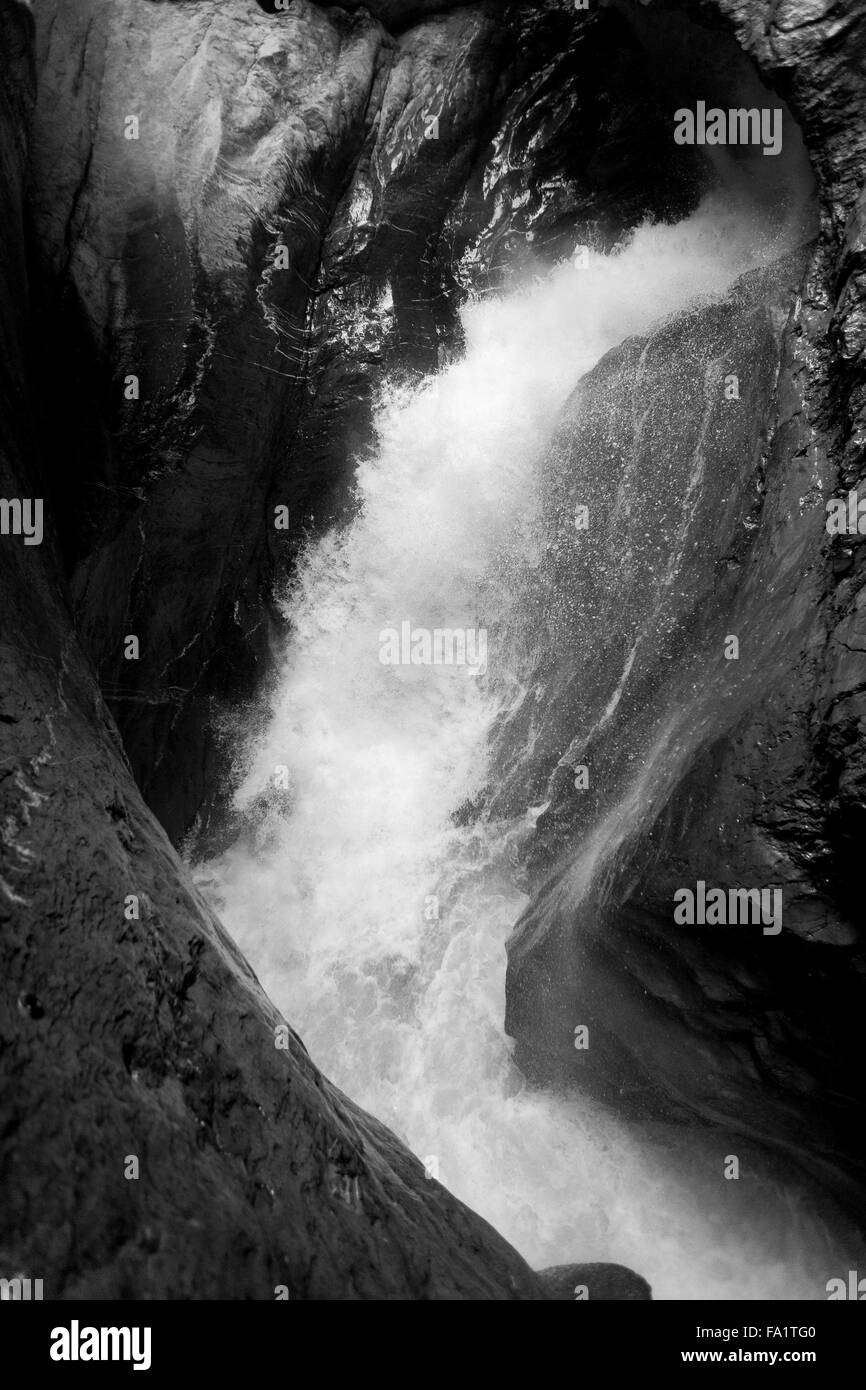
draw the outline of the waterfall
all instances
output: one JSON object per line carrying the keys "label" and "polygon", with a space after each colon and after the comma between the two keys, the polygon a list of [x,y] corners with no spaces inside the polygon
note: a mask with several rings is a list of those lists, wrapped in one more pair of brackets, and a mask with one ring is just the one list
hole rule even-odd
{"label": "waterfall", "polygon": [[[767,227],[729,199],[714,197],[680,225],[644,225],[613,251],[536,273],[524,269],[505,293],[469,302],[463,312],[465,353],[418,387],[390,387],[377,405],[375,450],[357,463],[357,512],[351,523],[308,544],[282,605],[288,633],[265,727],[238,732],[237,810],[245,827],[230,850],[196,868],[197,880],[316,1062],[351,1097],[393,1128],[456,1195],[482,1214],[536,1266],[579,1260],[622,1261],[646,1276],[660,1298],[820,1298],[829,1272],[824,1232],[770,1181],[756,1183],[752,1201],[729,1212],[718,1182],[711,1192],[688,1177],[688,1151],[640,1133],[590,1101],[533,1091],[516,1071],[503,1027],[506,938],[526,902],[513,868],[513,841],[531,827],[538,805],[506,825],[472,814],[492,778],[490,730],[534,695],[504,634],[520,629],[519,591],[511,573],[546,564],[536,510],[548,443],[576,381],[615,345],[701,298],[721,296],[741,272],[782,253],[788,232]],[[383,663],[382,632],[448,629],[487,633],[487,666]]]}

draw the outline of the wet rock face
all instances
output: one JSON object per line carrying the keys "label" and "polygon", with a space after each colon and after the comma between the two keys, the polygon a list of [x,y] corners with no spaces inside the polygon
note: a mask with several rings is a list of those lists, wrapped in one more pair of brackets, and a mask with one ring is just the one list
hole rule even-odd
{"label": "wet rock face", "polygon": [[[752,272],[720,303],[690,311],[609,353],[579,384],[565,409],[546,464],[540,530],[549,549],[543,574],[531,575],[522,601],[536,616],[535,647],[543,662],[541,698],[521,705],[503,741],[515,753],[511,773],[500,784],[493,807],[513,815],[526,798],[543,801],[552,760],[562,759],[550,808],[539,818],[527,857],[532,880],[539,883],[555,859],[563,832],[584,837],[604,806],[625,790],[659,744],[671,759],[663,724],[697,684],[717,685],[723,671],[728,698],[744,698],[722,653],[730,619],[721,596],[731,594],[748,563],[763,501],[767,425],[777,381],[781,332],[805,259],[795,254],[769,272]],[[594,775],[585,789],[574,790],[574,769],[592,756]],[[624,726],[641,732],[623,741]],[[565,728],[571,730],[567,748],[560,747]]]}
{"label": "wet rock face", "polygon": [[[374,0],[368,4],[358,0],[349,0],[337,7],[350,12],[365,8],[391,30],[397,32],[423,18],[461,8],[467,8],[472,4],[472,0]],[[276,7],[275,0],[258,0],[264,9],[273,11]],[[336,6],[327,0],[323,8],[335,8]]]}
{"label": "wet rock face", "polygon": [[[175,835],[191,822],[208,777],[207,700],[217,690],[252,679],[268,638],[260,592],[268,544],[286,544],[272,508],[282,503],[296,519],[306,502],[303,478],[270,498],[276,461],[288,447],[297,406],[307,299],[330,209],[364,140],[366,113],[381,65],[381,33],[369,16],[337,24],[309,4],[279,24],[249,4],[117,5],[90,0],[77,6],[35,5],[41,102],[35,121],[31,189],[44,285],[43,324],[77,367],[51,416],[44,441],[79,629],[119,722],[136,777]],[[138,662],[125,659],[124,637],[132,633],[140,641]],[[54,421],[72,422],[63,438]]]}
{"label": "wet rock face", "polygon": [[[540,1080],[573,1083],[642,1118],[694,1119],[758,1141],[801,1166],[862,1218],[864,1092],[857,1062],[856,1021],[863,1008],[862,892],[855,848],[864,817],[864,763],[862,610],[864,547],[860,536],[827,536],[825,501],[863,483],[862,196],[865,116],[853,93],[864,20],[856,7],[800,24],[794,5],[769,17],[762,6],[718,6],[799,117],[818,177],[822,202],[821,235],[796,295],[782,291],[777,307],[794,306],[783,332],[746,301],[774,302],[763,287],[741,288],[726,304],[613,353],[578,389],[579,415],[566,412],[559,443],[564,462],[549,505],[566,513],[582,487],[603,517],[616,517],[610,494],[627,461],[673,453],[674,495],[687,496],[678,448],[700,442],[707,463],[691,550],[679,545],[662,508],[650,500],[645,539],[601,527],[576,561],[572,534],[540,608],[551,627],[544,649],[555,652],[557,634],[579,652],[594,633],[592,660],[539,664],[546,695],[526,742],[537,736],[528,800],[549,800],[526,852],[532,900],[509,945],[508,1017],[522,1068]],[[783,903],[782,929],[674,921],[675,894],[700,882],[725,889],[775,885]],[[690,372],[714,356],[742,366],[753,397],[744,416],[719,410],[704,420],[700,383],[655,373],[668,352]],[[652,385],[648,437],[634,438],[635,362],[645,352]],[[607,442],[613,484],[583,478],[580,461],[598,454],[602,412],[609,419],[614,421]],[[500,806],[513,810],[519,773],[506,756]],[[676,582],[667,593],[653,582],[672,560]],[[575,768],[590,766],[590,788],[575,788]],[[728,634],[740,640],[738,661],[724,659]],[[589,1047],[575,1047],[575,1026],[588,1027]],[[627,575],[621,575],[623,547],[633,558]],[[581,583],[565,574],[566,550]],[[655,6],[639,22],[652,25]]]}
{"label": "wet rock face", "polygon": [[[416,1298],[541,1299],[550,1295],[516,1252],[433,1180],[393,1135],[330,1086],[262,993],[252,973],[190,884],[164,831],[144,804],[70,619],[54,525],[39,546],[4,534],[0,555],[3,687],[0,709],[0,934],[4,988],[0,997],[0,1062],[4,1106],[0,1266],[4,1275],[40,1278],[47,1298]],[[0,174],[5,215],[0,232],[0,408],[0,491],[7,498],[41,491],[38,450],[31,428],[38,388],[32,376],[40,343],[30,332],[23,190],[27,122],[32,107],[31,18],[21,6],[0,2]]]}
{"label": "wet rock face", "polygon": [[538,1276],[549,1298],[559,1301],[650,1301],[652,1296],[650,1287],[647,1282],[623,1266],[608,1264],[577,1264],[553,1267],[539,1271]]}

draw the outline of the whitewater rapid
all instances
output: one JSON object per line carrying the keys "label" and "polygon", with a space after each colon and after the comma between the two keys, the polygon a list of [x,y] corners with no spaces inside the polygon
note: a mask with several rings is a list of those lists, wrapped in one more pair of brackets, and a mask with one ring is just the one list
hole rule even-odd
{"label": "whitewater rapid", "polygon": [[[687,1157],[640,1136],[587,1100],[567,1100],[531,1090],[515,1070],[504,1026],[505,939],[527,900],[515,884],[510,841],[540,810],[530,808],[520,825],[497,825],[452,814],[480,795],[489,777],[489,734],[498,716],[528,697],[502,632],[519,624],[510,570],[545,563],[535,519],[537,486],[558,413],[578,380],[606,351],[698,298],[722,294],[740,273],[786,249],[719,199],[676,226],[644,226],[609,256],[593,252],[585,269],[568,262],[464,308],[465,353],[416,389],[391,389],[378,404],[375,451],[357,464],[357,516],[305,549],[291,591],[282,596],[288,634],[267,722],[239,741],[236,808],[247,824],[232,849],[196,869],[197,880],[319,1067],[354,1099],[394,1129],[454,1193],[486,1218],[536,1266],[575,1261],[622,1261],[648,1278],[658,1298],[820,1298],[834,1267],[822,1231],[793,1200],[756,1184],[752,1199],[730,1206],[721,1181],[701,1188],[689,1178]],[[460,668],[382,664],[379,633],[409,620],[415,628],[485,628],[490,636],[486,674]]]}

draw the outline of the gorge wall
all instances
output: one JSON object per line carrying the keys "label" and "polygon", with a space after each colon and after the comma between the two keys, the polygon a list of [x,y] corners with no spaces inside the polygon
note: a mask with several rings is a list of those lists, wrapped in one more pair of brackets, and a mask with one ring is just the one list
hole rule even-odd
{"label": "gorge wall", "polygon": [[[5,1275],[41,1278],[48,1298],[273,1298],[280,1285],[294,1298],[558,1298],[486,1224],[458,1204],[388,1132],[325,1082],[290,1029],[275,1048],[275,1030],[284,1027],[249,969],[191,886],[165,833],[145,806],[72,621],[56,529],[51,513],[42,546],[2,545],[3,982],[0,1029],[3,1082],[1,1265]],[[2,230],[2,464],[4,497],[40,492],[45,482],[35,433],[41,338],[31,333],[23,178],[33,94],[32,21],[23,7],[2,4],[2,192],[7,213]],[[141,1166],[129,1182],[132,1158]]]}
{"label": "gorge wall", "polygon": [[[810,247],[738,286],[726,302],[615,349],[579,386],[561,425],[546,507],[561,546],[539,602],[539,650],[526,652],[527,672],[545,691],[531,722],[502,729],[499,784],[480,814],[503,817],[548,802],[521,854],[532,901],[511,942],[507,1023],[528,1076],[583,1088],[641,1117],[701,1120],[789,1155],[857,1212],[862,1108],[855,1025],[863,989],[856,832],[864,823],[862,545],[826,537],[823,502],[863,481],[866,117],[861,106],[864,17],[852,6],[741,3],[615,4],[583,12],[566,3],[293,5],[207,0],[1,0],[3,87],[3,495],[46,497],[46,541],[36,549],[3,541],[3,953],[4,1188],[22,1195],[0,1230],[0,1264],[45,1277],[52,1296],[266,1297],[281,1283],[296,1297],[569,1298],[563,1279],[533,1273],[517,1253],[425,1173],[406,1148],[323,1079],[293,1033],[286,1051],[272,1045],[279,1016],[183,869],[171,842],[219,847],[232,833],[224,711],[255,711],[267,686],[280,621],[270,598],[306,540],[352,511],[352,458],[368,446],[375,395],[386,376],[414,380],[459,352],[462,299],[499,288],[531,248],[533,265],[553,263],[583,241],[607,248],[645,216],[679,217],[694,207],[713,176],[701,153],[671,145],[671,105],[756,88],[754,70],[789,104],[817,179],[821,223]],[[590,537],[581,558],[583,607],[564,604],[565,528],[578,500],[604,514],[633,459],[696,504],[691,524],[714,542],[696,550],[660,501],[649,554],[638,520]],[[781,883],[787,914],[780,939],[675,929],[668,906],[675,886]],[[619,409],[606,480],[580,474],[610,398]],[[641,586],[662,552],[683,562],[670,598]],[[703,394],[729,370],[742,379],[736,408]],[[637,373],[658,404],[632,433]],[[591,765],[591,792],[574,791],[573,764]],[[725,634],[739,634],[740,663],[723,661]],[[574,1024],[590,1025],[591,1049],[574,1051]],[[141,1157],[141,1182],[123,1180],[128,1154]],[[606,584],[623,552],[636,567]]]}
{"label": "gorge wall", "polygon": [[[542,748],[538,791],[557,753],[562,755],[526,856],[533,900],[510,941],[508,1024],[523,1068],[546,1081],[574,1082],[643,1117],[701,1116],[724,1136],[758,1139],[791,1158],[862,1216],[864,1087],[857,1060],[857,1023],[863,986],[863,946],[857,842],[863,815],[863,551],[859,536],[828,537],[825,502],[863,483],[862,169],[864,125],[840,55],[863,51],[862,19],[853,13],[800,29],[783,6],[760,37],[756,14],[732,9],[742,41],[796,112],[819,180],[822,228],[806,266],[794,267],[779,299],[781,353],[765,317],[744,301],[718,322],[687,322],[615,353],[576,392],[574,425],[563,422],[560,509],[588,500],[606,521],[584,546],[577,608],[546,636],[536,747]],[[773,883],[782,890],[785,929],[775,938],[754,927],[677,926],[673,919],[674,891],[699,881],[727,888]],[[620,482],[630,469],[659,470],[661,458],[677,478],[679,535],[658,506],[630,516]],[[612,393],[618,403],[614,438],[604,438],[612,468],[599,496],[580,461],[596,456]],[[746,383],[739,402],[726,401],[711,379],[733,371]],[[838,103],[838,125],[813,85],[820,71]],[[592,1044],[584,1053],[571,1045],[574,1024],[588,1025]],[[575,790],[574,766],[590,766],[590,790]],[[566,604],[561,581],[546,605],[553,615]],[[728,634],[739,638],[739,660],[724,657]],[[716,403],[682,414],[688,398]],[[682,380],[684,358],[695,372]]]}

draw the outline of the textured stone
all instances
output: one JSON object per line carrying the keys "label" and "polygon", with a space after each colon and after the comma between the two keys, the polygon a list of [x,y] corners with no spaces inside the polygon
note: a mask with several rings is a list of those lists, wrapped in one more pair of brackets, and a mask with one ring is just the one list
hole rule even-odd
{"label": "textured stone", "polygon": [[[174,835],[188,828],[202,797],[215,750],[207,732],[208,701],[216,691],[254,679],[267,645],[267,619],[260,592],[269,539],[275,537],[273,505],[288,504],[293,517],[309,505],[308,478],[270,497],[276,459],[286,450],[300,393],[307,300],[329,214],[365,137],[383,53],[381,28],[368,16],[333,21],[316,6],[302,4],[278,22],[248,3],[173,6],[93,0],[72,7],[43,1],[34,7],[41,92],[34,130],[31,188],[45,294],[42,322],[76,367],[54,384],[44,443],[78,627],[120,725],[136,777]],[[123,637],[132,632],[140,638],[140,661],[124,660]],[[131,372],[140,378],[140,401],[125,400],[123,383]],[[139,117],[139,140],[123,138],[128,115]],[[274,267],[275,246],[287,247],[288,268]]]}
{"label": "textured stone", "polygon": [[[654,610],[653,582],[673,550],[655,513],[648,534],[661,537],[661,556],[643,566],[637,541],[637,575],[620,578],[623,537],[600,535],[593,544],[594,573],[566,584],[561,574],[547,605],[554,615],[578,592],[576,639],[593,628],[610,634],[604,653],[578,671],[560,662],[540,716],[538,758],[527,800],[550,800],[526,849],[533,898],[509,945],[508,1018],[521,1066],[539,1079],[583,1086],[630,1114],[702,1121],[759,1142],[796,1164],[862,1218],[864,1093],[856,1036],[863,1005],[862,887],[859,863],[864,814],[862,584],[864,548],[859,537],[827,538],[824,501],[863,481],[862,198],[866,123],[861,96],[864,14],[856,4],[825,9],[724,3],[675,8],[734,33],[797,115],[818,180],[822,214],[820,240],[807,264],[778,348],[757,322],[729,345],[753,391],[744,438],[708,429],[708,467],[698,506],[709,509],[675,594]],[[647,447],[626,417],[636,354],[657,339],[620,349],[580,386],[581,420],[564,423],[562,447],[572,470],[598,446],[592,419],[613,416],[617,461]],[[679,927],[673,921],[673,892],[700,880],[727,888],[775,884],[783,890],[784,926],[778,938],[753,927]],[[685,381],[675,398],[657,377],[654,397],[663,400],[654,452],[700,435],[699,395]],[[637,636],[639,651],[609,719],[597,724]],[[575,793],[570,766],[591,761],[597,792]],[[646,33],[674,7],[647,6],[636,23]],[[589,1025],[591,1046],[576,1052],[569,1039],[575,1019]],[[736,666],[721,659],[725,633],[737,633],[742,654]],[[698,340],[670,351],[677,364],[702,358]],[[512,770],[503,803],[512,807],[524,791]],[[712,353],[714,311],[697,334]],[[669,332],[687,336],[690,319]]]}
{"label": "textured stone", "polygon": [[[272,1299],[281,1284],[293,1299],[540,1299],[548,1294],[518,1254],[436,1182],[394,1136],[328,1084],[287,1026],[284,1049],[274,1045],[281,1022],[250,970],[191,885],[166,835],[142,801],[94,676],[72,626],[53,526],[41,546],[25,547],[20,537],[4,536],[1,542],[3,690],[0,708],[0,913],[3,989],[0,999],[0,1064],[3,1098],[0,1270],[43,1280],[45,1298]],[[31,428],[34,400],[22,189],[27,119],[32,106],[31,19],[23,7],[1,0],[0,41],[7,59],[0,74],[0,174],[5,215],[0,231],[0,409],[0,489],[5,497],[41,492],[38,447]]]}
{"label": "textured stone", "polygon": [[[652,1297],[651,1290],[647,1282],[623,1266],[612,1264],[575,1264],[553,1267],[539,1271],[538,1276],[549,1298],[559,1301],[650,1301]],[[580,1290],[580,1298],[576,1299],[576,1290]]]}

